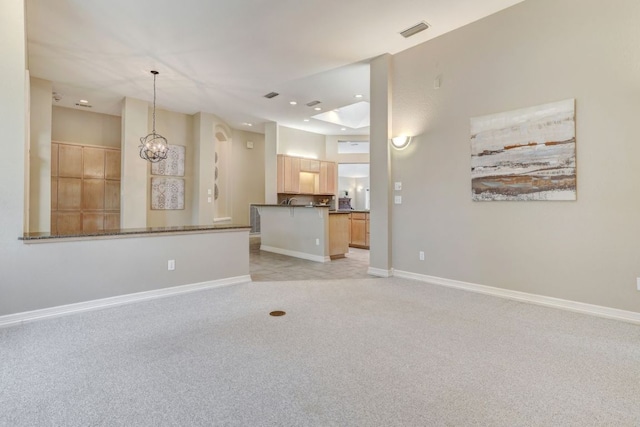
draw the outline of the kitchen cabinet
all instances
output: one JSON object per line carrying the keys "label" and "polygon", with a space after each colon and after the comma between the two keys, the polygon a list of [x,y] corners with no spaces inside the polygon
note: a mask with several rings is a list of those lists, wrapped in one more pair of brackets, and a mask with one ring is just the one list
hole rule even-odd
{"label": "kitchen cabinet", "polygon": [[61,234],[119,228],[120,218],[120,195],[121,151],[117,149],[52,142],[51,187],[51,232]]}
{"label": "kitchen cabinet", "polygon": [[351,233],[350,246],[360,248],[369,249],[369,213],[363,212],[355,212],[350,214],[351,216]]}
{"label": "kitchen cabinet", "polygon": [[277,193],[286,194],[332,195],[337,192],[337,168],[336,163],[332,162],[278,155],[277,158]]}
{"label": "kitchen cabinet", "polygon": [[278,193],[298,194],[300,191],[300,158],[290,157],[291,156],[277,155],[277,167],[278,171],[277,176],[277,188]]}
{"label": "kitchen cabinet", "polygon": [[346,253],[348,253],[349,249],[350,221],[348,213],[331,213],[329,216],[329,254],[331,259],[344,258]]}
{"label": "kitchen cabinet", "polygon": [[328,195],[336,193],[336,163],[332,162],[327,162],[324,161],[320,162],[319,185],[319,193]]}
{"label": "kitchen cabinet", "polygon": [[318,173],[320,170],[320,161],[313,159],[300,159],[300,170],[301,172],[305,172]]}

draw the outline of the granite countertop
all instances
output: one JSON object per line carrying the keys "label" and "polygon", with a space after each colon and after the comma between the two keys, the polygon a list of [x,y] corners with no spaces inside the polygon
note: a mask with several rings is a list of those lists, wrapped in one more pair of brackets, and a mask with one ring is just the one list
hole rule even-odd
{"label": "granite countertop", "polygon": [[231,230],[238,230],[251,229],[251,227],[244,225],[224,224],[222,225],[209,225],[187,226],[159,227],[120,229],[105,230],[78,232],[66,234],[54,234],[42,232],[25,233],[19,240],[28,241],[73,238],[85,238],[115,236],[148,235],[149,234],[175,233],[192,233]]}
{"label": "granite countertop", "polygon": [[314,207],[318,207],[322,208],[324,207],[329,208],[329,205],[315,204],[316,205],[300,204],[293,204],[289,205],[285,204],[252,204],[252,206],[259,207],[278,207],[289,208],[293,207],[296,208],[303,207],[307,208]]}

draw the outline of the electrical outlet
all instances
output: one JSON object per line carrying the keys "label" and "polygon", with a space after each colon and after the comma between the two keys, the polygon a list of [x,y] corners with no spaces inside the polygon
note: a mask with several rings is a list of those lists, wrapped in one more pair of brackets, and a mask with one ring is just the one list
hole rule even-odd
{"label": "electrical outlet", "polygon": [[210,197],[208,197],[207,200],[208,203],[212,203],[212,198]]}
{"label": "electrical outlet", "polygon": [[320,239],[318,238],[317,237],[315,242],[317,247],[318,246],[320,245]]}
{"label": "electrical outlet", "polygon": [[425,255],[424,251],[419,251],[419,259],[420,261],[424,261],[425,259]]}
{"label": "electrical outlet", "polygon": [[175,270],[175,260],[168,260],[168,270],[171,271]]}
{"label": "electrical outlet", "polygon": [[402,196],[396,195],[394,198],[394,203],[397,204],[402,204]]}

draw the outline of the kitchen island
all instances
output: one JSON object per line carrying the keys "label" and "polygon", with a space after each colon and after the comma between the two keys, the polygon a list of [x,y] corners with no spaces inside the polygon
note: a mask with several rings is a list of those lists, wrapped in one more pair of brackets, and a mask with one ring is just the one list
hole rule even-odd
{"label": "kitchen island", "polygon": [[348,213],[342,212],[329,211],[329,207],[320,205],[287,205],[264,204],[260,205],[252,205],[257,208],[260,215],[261,231],[261,250],[319,262],[327,262],[333,259],[344,257],[348,250],[349,237],[348,232],[349,222]]}

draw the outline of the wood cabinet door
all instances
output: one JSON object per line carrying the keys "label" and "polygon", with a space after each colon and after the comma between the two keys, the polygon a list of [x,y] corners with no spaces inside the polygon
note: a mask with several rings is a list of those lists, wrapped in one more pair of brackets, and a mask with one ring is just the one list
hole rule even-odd
{"label": "wood cabinet door", "polygon": [[82,210],[104,210],[105,194],[105,181],[100,179],[84,179],[82,197]]}
{"label": "wood cabinet door", "polygon": [[82,221],[83,231],[99,231],[104,229],[104,213],[83,213],[82,217]]}
{"label": "wood cabinet door", "polygon": [[305,172],[318,173],[320,170],[320,166],[321,162],[317,160],[313,159],[300,159],[300,171]]}
{"label": "wood cabinet door", "polygon": [[63,144],[59,144],[58,153],[58,175],[61,177],[81,178],[83,173],[83,165],[82,160],[83,148],[80,146],[75,146]]}
{"label": "wood cabinet door", "polygon": [[104,228],[105,230],[109,230],[120,229],[120,213],[105,213],[104,216]]}
{"label": "wood cabinet door", "polygon": [[60,234],[71,234],[76,233],[82,231],[82,216],[80,212],[57,212],[57,232]]}
{"label": "wood cabinet door", "polygon": [[59,145],[56,143],[52,143],[51,146],[51,175],[52,177],[56,177],[59,175],[58,168],[59,149]]}
{"label": "wood cabinet door", "polygon": [[121,180],[121,154],[120,150],[114,150],[107,149],[105,152],[105,178],[109,180]]}
{"label": "wood cabinet door", "polygon": [[326,194],[333,194],[337,193],[337,187],[336,180],[337,175],[336,170],[336,163],[332,162],[327,162],[326,183]]}
{"label": "wood cabinet door", "polygon": [[299,193],[300,189],[300,159],[294,157],[284,156],[284,192],[287,193],[295,194]]}
{"label": "wood cabinet door", "polygon": [[321,163],[320,161],[319,183],[319,193],[322,194],[328,194],[327,183],[328,185],[328,179],[327,181],[328,173],[328,162],[326,162],[322,161]]}
{"label": "wood cabinet door", "polygon": [[75,210],[79,211],[81,209],[82,189],[82,180],[78,178],[62,178],[58,178],[58,201],[57,206],[58,210]]}
{"label": "wood cabinet door", "polygon": [[326,162],[322,161],[320,164],[320,194],[327,195],[331,195],[336,193],[336,164],[333,162]]}
{"label": "wood cabinet door", "polygon": [[351,225],[351,244],[361,246],[366,246],[366,221],[352,218]]}
{"label": "wood cabinet door", "polygon": [[51,211],[56,211],[58,208],[58,178],[56,177],[52,177],[51,180]]}
{"label": "wood cabinet door", "polygon": [[105,178],[105,150],[101,148],[83,147],[83,178]]}
{"label": "wood cabinet door", "polygon": [[120,211],[120,181],[110,181],[105,181],[104,200],[104,207],[105,211]]}

